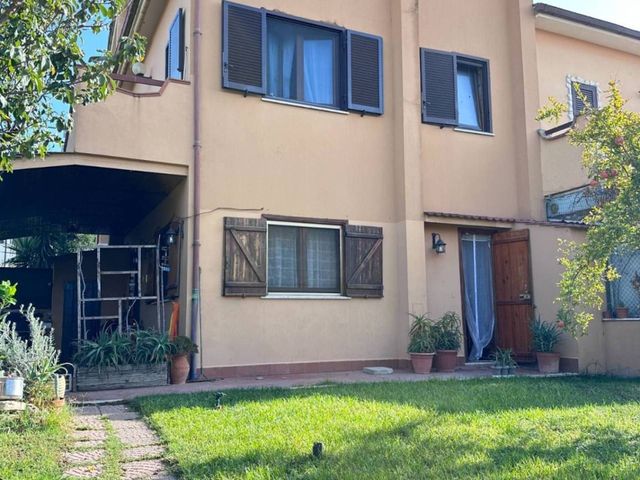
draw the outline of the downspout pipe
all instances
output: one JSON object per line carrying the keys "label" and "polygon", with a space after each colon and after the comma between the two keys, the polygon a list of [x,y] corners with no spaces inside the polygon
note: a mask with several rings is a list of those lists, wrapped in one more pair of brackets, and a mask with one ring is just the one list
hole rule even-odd
{"label": "downspout pipe", "polygon": [[[199,342],[199,315],[201,306],[200,297],[200,186],[201,125],[200,74],[201,39],[202,35],[201,26],[201,0],[193,0],[193,14],[194,20],[192,54],[193,68],[192,84],[193,88],[193,163],[192,167],[193,189],[193,234],[192,257],[192,285],[191,308],[190,337],[195,344]],[[192,355],[191,361],[190,380],[196,380],[199,376],[197,372],[201,368],[198,355]]]}

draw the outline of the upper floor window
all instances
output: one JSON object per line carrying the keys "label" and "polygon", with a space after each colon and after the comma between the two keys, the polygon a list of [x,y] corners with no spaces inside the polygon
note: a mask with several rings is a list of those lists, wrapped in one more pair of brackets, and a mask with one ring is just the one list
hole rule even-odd
{"label": "upper floor window", "polygon": [[372,35],[291,17],[283,14],[224,1],[223,6],[223,37],[222,70],[223,87],[280,99],[338,109],[377,114],[383,114],[382,38]]}
{"label": "upper floor window", "polygon": [[445,126],[453,126],[465,129],[487,132],[492,132],[489,79],[489,64],[488,60],[447,52],[425,49],[421,49],[422,122]]}
{"label": "upper floor window", "polygon": [[267,67],[267,92],[269,96],[335,107],[339,107],[339,80],[340,76],[339,53],[339,31],[311,26],[275,17],[268,16],[267,21],[268,36],[267,41],[268,56]]}
{"label": "upper floor window", "polygon": [[169,34],[169,39],[165,51],[165,78],[180,79],[184,79],[185,49],[184,34],[184,9],[179,9],[170,27]]}
{"label": "upper floor window", "polygon": [[585,108],[587,104],[594,108],[598,108],[598,98],[597,85],[585,83],[577,81],[570,81],[571,91],[572,110],[574,118],[580,115]]}

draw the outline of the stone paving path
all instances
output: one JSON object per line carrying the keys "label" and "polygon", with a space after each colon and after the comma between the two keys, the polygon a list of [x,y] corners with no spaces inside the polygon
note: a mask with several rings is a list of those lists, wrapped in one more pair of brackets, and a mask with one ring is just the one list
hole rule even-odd
{"label": "stone paving path", "polygon": [[[160,480],[175,480],[175,477],[169,474],[162,459],[165,451],[157,435],[142,421],[137,413],[131,410],[126,405],[78,406],[74,413],[74,430],[72,434],[73,442],[71,449],[64,455],[66,469],[64,478],[71,479],[100,478],[104,476],[114,478],[113,470],[119,470],[119,478],[126,480],[151,479]],[[111,463],[110,473],[107,463],[109,456],[113,457]]]}

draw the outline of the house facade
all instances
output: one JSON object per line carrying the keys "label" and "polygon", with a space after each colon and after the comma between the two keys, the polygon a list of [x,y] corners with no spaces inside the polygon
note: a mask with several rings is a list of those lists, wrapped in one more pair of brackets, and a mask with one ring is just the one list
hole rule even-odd
{"label": "house facade", "polygon": [[[213,0],[142,0],[131,3],[112,29],[111,49],[120,36],[140,32],[149,39],[142,75],[133,76],[130,65],[115,74],[119,90],[104,103],[78,108],[64,153],[50,155],[45,163],[16,162],[16,182],[40,182],[46,193],[40,204],[23,206],[21,232],[43,225],[110,235],[110,243],[155,243],[163,232],[178,231],[180,249],[172,250],[173,302],[179,305],[180,331],[193,336],[202,349],[196,365],[207,377],[353,370],[368,365],[407,366],[409,312],[437,317],[454,310],[463,318],[464,345],[459,354],[460,364],[484,359],[497,346],[513,349],[522,361],[532,360],[529,324],[533,314],[555,321],[558,239],[582,240],[585,233],[575,198],[588,181],[580,163],[580,152],[569,145],[563,131],[535,121],[536,113],[550,95],[572,104],[566,122],[579,121],[580,106],[574,83],[595,103],[604,104],[608,80],[617,79],[631,109],[640,108],[635,78],[640,70],[640,32],[527,0],[323,0],[241,0],[242,4]],[[587,336],[560,342],[563,370],[640,374],[640,357],[632,346],[640,337],[640,324],[630,319],[602,319],[598,314]]]}

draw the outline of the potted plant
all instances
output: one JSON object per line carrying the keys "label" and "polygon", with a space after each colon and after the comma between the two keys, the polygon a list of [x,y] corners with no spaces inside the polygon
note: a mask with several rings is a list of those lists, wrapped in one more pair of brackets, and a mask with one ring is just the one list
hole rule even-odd
{"label": "potted plant", "polygon": [[78,345],[78,351],[73,359],[78,366],[76,381],[76,388],[81,391],[163,385],[167,385],[167,362],[172,350],[172,346],[167,334],[151,330],[138,329],[130,333],[125,333],[102,331],[95,340],[82,340]]}
{"label": "potted plant", "polygon": [[189,337],[183,336],[176,336],[171,342],[172,350],[172,354],[170,358],[170,376],[172,384],[182,384],[186,383],[190,368],[189,357],[191,354],[198,353],[198,347]]}
{"label": "potted plant", "polygon": [[491,355],[496,364],[492,367],[497,370],[499,375],[502,376],[512,375],[515,374],[515,369],[517,368],[517,364],[513,358],[512,349],[505,349],[497,348],[495,352]]}
{"label": "potted plant", "polygon": [[438,372],[453,372],[457,364],[457,353],[461,345],[460,317],[454,312],[447,312],[435,323],[432,328],[436,352],[435,361],[435,367]]}
{"label": "potted plant", "polygon": [[542,321],[539,315],[531,324],[531,329],[533,337],[533,342],[538,364],[538,368],[541,373],[559,373],[559,364],[560,354],[553,351],[556,344],[558,343],[561,332],[557,325],[547,322]]}
{"label": "potted plant", "polygon": [[432,367],[433,359],[435,352],[435,344],[433,334],[433,321],[424,315],[417,315],[411,314],[414,320],[409,333],[410,339],[408,350],[414,372],[420,374],[426,374],[430,373]]}
{"label": "potted plant", "polygon": [[616,307],[616,318],[620,319],[625,318],[629,318],[629,309],[626,307],[622,301],[619,301]]}

